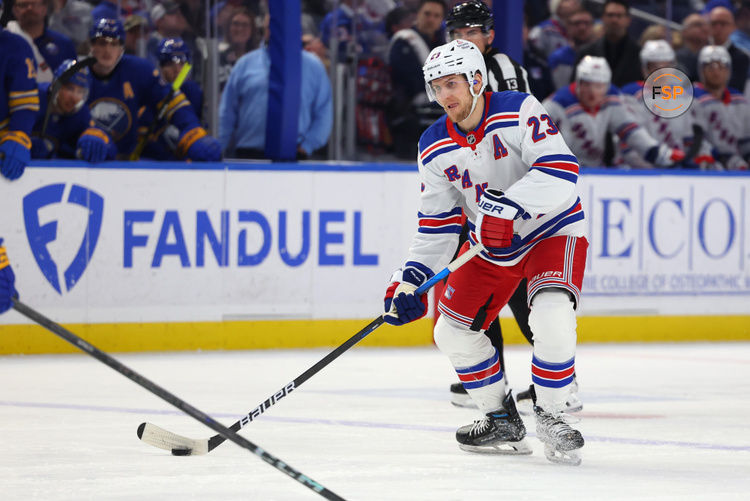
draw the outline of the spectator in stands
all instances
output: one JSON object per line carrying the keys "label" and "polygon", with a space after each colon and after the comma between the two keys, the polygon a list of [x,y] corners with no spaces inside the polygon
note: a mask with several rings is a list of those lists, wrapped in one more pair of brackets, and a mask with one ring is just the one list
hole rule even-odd
{"label": "spectator in stands", "polygon": [[618,87],[630,82],[640,80],[640,60],[639,56],[640,46],[628,36],[628,28],[631,22],[628,3],[623,0],[606,0],[602,17],[604,31],[603,36],[589,45],[582,47],[579,53],[579,61],[587,55],[605,58],[612,72],[612,83]]}
{"label": "spectator in stands", "polygon": [[680,149],[661,144],[649,135],[645,129],[638,125],[637,120],[624,105],[618,89],[611,84],[612,73],[605,59],[601,57],[585,56],[576,68],[576,81],[568,86],[561,89],[543,103],[552,120],[563,134],[566,142],[582,166],[598,167],[612,165],[614,156],[614,146],[610,142],[613,135],[617,136],[621,144],[632,149],[650,163],[661,166],[669,166],[684,159],[685,155]]}
{"label": "spectator in stands", "polygon": [[[151,132],[143,152],[142,157],[158,160],[179,160],[177,153],[180,134],[177,127],[169,123],[163,118],[155,121],[153,110],[147,108],[139,118],[139,135]],[[162,79],[169,85],[173,84],[186,63],[192,63],[191,51],[182,38],[164,38],[160,44],[158,50],[159,69]],[[201,121],[203,109],[203,92],[199,84],[188,77],[183,82],[180,89],[189,101],[196,116]]]}
{"label": "spectator in stands", "polygon": [[85,54],[89,52],[88,41],[88,35],[92,22],[92,4],[81,0],[56,0],[57,6],[56,10],[49,17],[49,28],[63,34],[71,39],[75,45],[77,54]]}
{"label": "spectator in stands", "polygon": [[401,5],[389,11],[384,20],[385,28],[385,33],[389,41],[395,33],[403,29],[407,29],[413,25],[415,18],[415,14]]}
{"label": "spectator in stands", "polygon": [[750,1],[744,0],[738,10],[736,16],[736,21],[737,29],[730,35],[730,39],[734,45],[750,55]]}
{"label": "spectator in stands", "polygon": [[241,7],[236,9],[229,18],[228,23],[228,27],[224,30],[226,34],[226,40],[219,52],[219,82],[220,90],[223,90],[229,77],[230,72],[237,61],[243,55],[257,47],[255,40],[255,18],[249,10]]}
{"label": "spectator in stands", "polygon": [[708,44],[710,33],[708,22],[704,16],[698,13],[689,15],[683,20],[682,27],[682,34],[683,46],[676,51],[676,55],[677,61],[681,69],[687,74],[691,81],[698,81],[697,59],[698,54],[702,48]]}
{"label": "spectator in stands", "polygon": [[154,26],[154,30],[150,35],[147,44],[148,57],[156,64],[158,64],[158,51],[159,45],[163,39],[180,37],[187,27],[187,23],[181,12],[179,5],[172,0],[166,0],[162,3],[158,3],[153,6],[151,10],[151,21]]}
{"label": "spectator in stands", "polygon": [[667,27],[661,24],[650,24],[642,33],[638,40],[639,46],[643,47],[649,41],[664,40],[669,42],[672,47],[678,47],[682,45],[682,36],[677,30],[668,30]]}
{"label": "spectator in stands", "polygon": [[134,55],[141,57],[146,57],[146,45],[149,32],[148,25],[148,21],[142,15],[134,14],[127,17],[124,24],[126,34],[125,41],[125,54]]}
{"label": "spectator in stands", "polygon": [[568,35],[569,44],[559,48],[550,54],[548,61],[549,69],[551,73],[555,88],[560,88],[569,84],[572,78],[576,61],[576,51],[594,40],[594,29],[593,31],[594,20],[592,14],[584,8],[578,11],[569,15],[565,24],[566,31]]}
{"label": "spectator in stands", "polygon": [[524,15],[524,24],[522,29],[523,47],[523,66],[528,72],[527,77],[531,94],[532,93],[540,102],[555,91],[555,87],[547,60],[532,50],[528,43],[528,34],[529,30],[526,15]]}
{"label": "spectator in stands", "polygon": [[[89,93],[90,83],[90,75],[87,66],[69,76],[64,73],[75,64],[75,60],[64,60],[55,72],[55,77],[52,83],[39,83],[40,109],[33,130],[31,156],[36,159],[65,158],[71,159],[76,158],[91,162],[98,162],[115,159],[116,148],[109,134],[92,123],[89,107],[85,105]],[[52,94],[56,80],[60,80],[57,91]]]}
{"label": "spectator in stands", "polygon": [[731,74],[728,86],[744,92],[750,60],[746,54],[732,43],[730,36],[736,29],[734,16],[730,10],[724,7],[714,7],[709,14],[709,19],[712,42],[715,45],[723,46],[729,54],[731,59]]}
{"label": "spectator in stands", "polygon": [[308,33],[309,34],[303,34],[302,41],[303,49],[316,55],[324,65],[327,71],[330,69],[330,60],[328,56],[328,50],[327,48],[318,37]]}
{"label": "spectator in stands", "polygon": [[422,69],[424,62],[432,49],[446,42],[441,26],[446,13],[446,7],[442,0],[421,0],[414,27],[401,30],[392,37],[388,60],[390,65],[394,98],[394,109],[398,110],[398,115],[390,118],[390,128],[393,134],[395,154],[401,158],[412,160],[416,158],[418,140],[422,132],[437,118],[444,113],[441,107],[432,106],[426,94]]}
{"label": "spectator in stands", "polygon": [[549,0],[549,7],[551,14],[551,18],[532,28],[529,33],[529,44],[533,50],[546,59],[555,51],[562,47],[569,45],[568,35],[566,29],[566,24],[569,16],[575,12],[581,11],[582,7],[580,0]]}
{"label": "spectator in stands", "polygon": [[730,80],[732,61],[728,51],[722,46],[710,45],[702,48],[698,58],[698,66],[700,82],[695,84],[694,99],[691,109],[695,116],[696,123],[704,125],[707,139],[714,147],[718,161],[730,170],[747,170],[750,159],[750,106],[744,96],[729,84]]}
{"label": "spectator in stands", "polygon": [[[699,124],[695,123],[693,114],[688,112],[676,117],[665,118],[652,113],[644,104],[644,94],[649,95],[652,91],[651,85],[647,86],[644,80],[653,72],[662,68],[672,68],[676,66],[675,53],[670,44],[664,40],[649,40],[644,45],[640,53],[643,80],[627,84],[621,88],[624,103],[650,135],[662,144],[689,152],[689,156],[682,165],[687,168],[718,169],[719,165],[712,156],[710,144],[703,139],[704,133],[698,130]],[[624,163],[633,167],[653,167],[652,163],[647,162],[633,150],[624,145],[620,148]],[[695,150],[691,151],[694,141],[700,141]]]}
{"label": "spectator in stands", "polygon": [[37,77],[38,82],[48,82],[52,80],[52,74],[64,59],[76,59],[75,47],[71,39],[64,35],[46,28],[46,17],[48,13],[47,0],[17,0],[13,5],[12,11],[16,20],[8,23],[8,30],[22,36],[29,42],[37,61],[38,70]]}
{"label": "spectator in stands", "polygon": [[[265,154],[270,66],[270,57],[268,47],[264,46],[241,57],[232,70],[221,98],[219,110],[219,139],[223,151],[240,158],[263,159]],[[325,146],[330,135],[333,119],[332,94],[330,82],[323,65],[316,56],[302,49],[300,80],[302,84],[298,120],[298,140],[297,144],[298,158],[303,159],[308,157],[317,150]],[[264,21],[266,41],[269,37],[269,17],[267,14]]]}
{"label": "spectator in stands", "polygon": [[[378,42],[373,36],[376,32],[382,34],[382,29],[378,23],[374,23],[360,12],[355,12],[352,7],[353,0],[341,0],[338,8],[328,13],[320,24],[320,38],[325,46],[329,47],[334,31],[338,41],[338,57],[339,61],[345,61],[347,57],[348,44],[352,42],[353,34],[356,30],[356,50],[360,57],[368,57],[372,55]],[[356,27],[352,26],[356,21]]]}

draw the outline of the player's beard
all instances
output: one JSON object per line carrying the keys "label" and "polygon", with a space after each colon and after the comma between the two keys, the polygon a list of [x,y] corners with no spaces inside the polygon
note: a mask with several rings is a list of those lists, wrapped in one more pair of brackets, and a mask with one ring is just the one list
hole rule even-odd
{"label": "player's beard", "polygon": [[465,103],[459,103],[459,105],[455,107],[450,109],[444,108],[450,120],[454,123],[459,123],[465,120],[469,117],[471,110],[471,101]]}

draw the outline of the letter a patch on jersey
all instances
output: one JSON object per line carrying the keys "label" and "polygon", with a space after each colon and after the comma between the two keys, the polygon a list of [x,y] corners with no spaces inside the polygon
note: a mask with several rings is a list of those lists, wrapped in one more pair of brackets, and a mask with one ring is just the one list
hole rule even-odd
{"label": "letter a patch on jersey", "polygon": [[134,98],[134,93],[131,85],[129,81],[125,81],[123,85],[123,94],[125,99],[130,99]]}

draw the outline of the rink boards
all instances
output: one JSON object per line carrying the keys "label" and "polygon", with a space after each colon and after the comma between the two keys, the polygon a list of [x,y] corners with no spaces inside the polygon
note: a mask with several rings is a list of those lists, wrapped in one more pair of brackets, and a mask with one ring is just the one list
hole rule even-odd
{"label": "rink boards", "polygon": [[[417,220],[419,181],[413,165],[224,163],[218,164],[111,163],[101,167],[85,167],[71,162],[37,163],[13,184],[2,180],[0,237],[4,237],[22,300],[105,349],[119,351],[202,349],[241,349],[338,345],[378,315],[388,277],[404,260]],[[747,195],[750,191],[750,176],[590,170],[582,174],[578,187],[588,221],[589,252],[579,319],[579,341],[750,340],[750,286]],[[0,317],[0,353],[40,353],[73,350],[12,311]],[[431,343],[430,319],[400,328],[382,327],[363,342],[396,347]],[[511,320],[502,323],[510,342],[521,338]]]}

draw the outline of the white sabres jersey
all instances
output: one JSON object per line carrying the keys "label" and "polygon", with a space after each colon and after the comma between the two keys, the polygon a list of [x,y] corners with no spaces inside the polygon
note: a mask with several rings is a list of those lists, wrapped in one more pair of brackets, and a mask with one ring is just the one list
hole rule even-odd
{"label": "white sabres jersey", "polygon": [[583,166],[596,167],[604,166],[605,147],[608,134],[615,134],[620,147],[625,146],[634,150],[643,158],[652,147],[658,147],[659,143],[649,135],[645,129],[639,126],[631,112],[623,105],[621,95],[615,86],[611,85],[604,102],[598,110],[585,110],[576,96],[575,83],[561,89],[545,100],[544,104],[554,121],[558,124],[573,152]]}
{"label": "white sabres jersey", "polygon": [[515,219],[513,231],[519,235],[512,245],[499,254],[481,253],[481,258],[501,266],[515,265],[539,242],[548,237],[560,235],[584,236],[584,213],[576,190],[579,166],[552,120],[539,102],[529,94],[511,91],[497,93],[485,92],[483,119],[476,129],[464,135],[445,115],[424,132],[419,141],[418,165],[422,182],[419,228],[413,240],[406,265],[421,268],[427,275],[444,267],[454,254],[462,225],[462,209],[468,219],[470,243],[476,244],[474,226],[479,198],[486,189],[501,189],[507,198],[517,203],[531,215],[530,219]]}

